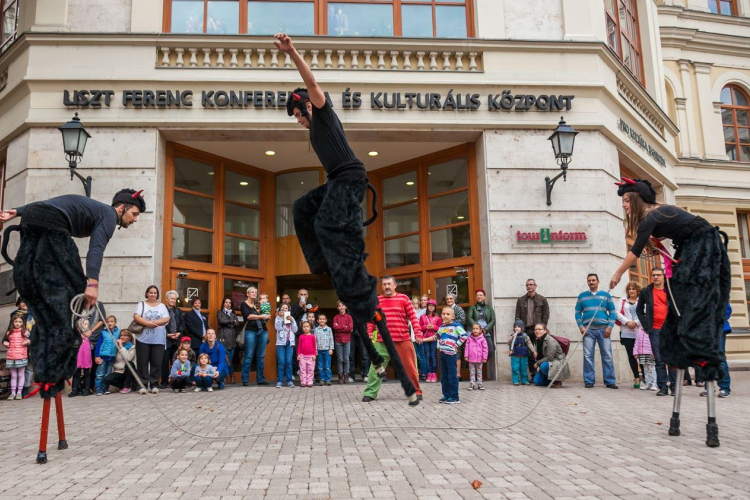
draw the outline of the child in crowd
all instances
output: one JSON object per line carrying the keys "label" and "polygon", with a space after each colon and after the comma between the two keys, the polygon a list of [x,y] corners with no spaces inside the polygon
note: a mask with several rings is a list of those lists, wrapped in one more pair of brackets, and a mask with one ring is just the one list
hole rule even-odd
{"label": "child in crowd", "polygon": [[320,377],[320,386],[326,385],[330,386],[332,377],[331,368],[331,356],[333,353],[334,342],[333,341],[333,333],[330,327],[326,326],[327,318],[325,314],[318,315],[318,325],[314,330],[314,334],[316,339],[317,359],[318,372]]}
{"label": "child in crowd", "polygon": [[19,400],[23,399],[22,392],[23,392],[25,376],[25,368],[28,363],[28,347],[30,344],[30,335],[25,326],[25,318],[21,315],[14,315],[10,326],[3,339],[3,345],[8,349],[6,355],[6,366],[9,370],[11,379],[10,384],[11,395],[7,399],[12,400],[14,399]]}
{"label": "child in crowd", "polygon": [[649,335],[641,328],[639,328],[633,350],[633,356],[637,359],[639,364],[643,365],[643,370],[645,382],[640,384],[640,389],[656,391],[658,390],[656,379],[655,360],[653,353]]}
{"label": "child in crowd", "polygon": [[457,375],[457,369],[458,353],[461,346],[466,340],[468,336],[462,325],[455,320],[455,314],[453,308],[449,306],[444,306],[441,313],[442,324],[437,333],[438,339],[438,347],[440,351],[440,363],[442,390],[443,396],[438,403],[453,404],[460,404],[458,391],[459,387]]}
{"label": "child in crowd", "polygon": [[426,312],[419,320],[421,330],[423,334],[423,342],[427,375],[426,382],[437,383],[437,348],[436,343],[438,339],[437,332],[441,325],[442,321],[441,316],[436,313],[437,303],[435,299],[429,299],[427,302]]}
{"label": "child in crowd", "polygon": [[[133,335],[128,329],[120,331],[119,337],[116,341],[117,348],[117,353],[112,372],[104,378],[103,382],[105,387],[114,386],[120,389],[120,394],[126,394],[130,392],[133,384],[133,378],[132,373],[126,365],[129,364],[135,368],[135,358],[136,354]],[[101,334],[107,335],[106,331]]]}
{"label": "child in crowd", "polygon": [[308,321],[303,321],[301,325],[302,329],[302,334],[299,338],[298,353],[297,357],[300,369],[300,387],[313,387],[314,366],[318,352],[316,346],[316,339],[312,332],[312,324]]}
{"label": "child in crowd", "polygon": [[95,388],[97,397],[103,394],[110,394],[109,387],[103,383],[104,378],[112,372],[117,353],[116,339],[119,339],[120,333],[119,329],[116,325],[116,317],[112,316],[108,316],[105,320],[107,327],[99,336],[95,349],[95,362],[97,363]]}
{"label": "child in crowd", "polygon": [[285,385],[290,388],[294,386],[292,372],[292,360],[295,343],[295,335],[298,329],[296,321],[291,317],[288,304],[283,303],[279,308],[275,321],[276,339],[277,367],[277,381],[276,388],[280,388]]}
{"label": "child in crowd", "polygon": [[194,379],[196,385],[195,392],[203,391],[204,392],[213,392],[212,386],[214,378],[218,377],[218,373],[215,367],[209,364],[210,363],[210,359],[207,353],[201,353],[198,358],[198,363],[194,371]]}
{"label": "child in crowd", "polygon": [[191,339],[188,335],[181,337],[179,346],[172,359],[172,364],[177,358],[179,353],[179,349],[185,349],[188,353],[188,359],[191,364],[191,373],[189,379],[190,383],[194,384],[193,374],[197,365],[197,354],[192,350],[191,345]]}
{"label": "child in crowd", "polygon": [[469,390],[473,390],[476,388],[479,390],[484,390],[482,376],[482,369],[488,358],[488,346],[484,335],[486,331],[476,322],[472,327],[472,331],[466,342],[464,349],[464,355],[469,365],[470,373],[470,383]]}
{"label": "child in crowd", "polygon": [[190,361],[188,361],[188,353],[186,349],[178,349],[177,358],[174,362],[170,372],[169,381],[173,392],[186,392],[186,386],[187,386],[190,374]]}
{"label": "child in crowd", "polygon": [[92,350],[90,344],[89,337],[91,333],[89,328],[90,322],[86,319],[81,319],[78,323],[78,329],[81,334],[82,341],[77,354],[77,369],[73,376],[71,391],[68,397],[74,397],[80,395],[87,396],[91,394],[91,382],[90,371],[93,365],[92,358]]}
{"label": "child in crowd", "polygon": [[334,317],[333,324],[335,350],[337,358],[337,363],[339,378],[339,384],[343,384],[348,383],[350,370],[350,364],[349,360],[351,352],[351,336],[353,329],[353,320],[351,316],[346,313],[346,306],[339,300],[337,306],[339,314]]}
{"label": "child in crowd", "polygon": [[535,353],[534,344],[524,330],[524,322],[520,319],[516,319],[513,328],[514,332],[510,337],[508,342],[509,348],[509,355],[511,359],[512,377],[513,385],[518,386],[520,384],[525,385],[529,385],[528,374],[528,355],[530,352]]}

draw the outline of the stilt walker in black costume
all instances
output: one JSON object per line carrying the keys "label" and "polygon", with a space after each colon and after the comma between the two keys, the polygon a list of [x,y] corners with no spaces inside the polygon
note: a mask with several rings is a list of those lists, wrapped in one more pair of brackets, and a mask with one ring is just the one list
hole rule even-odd
{"label": "stilt walker in black costume", "polygon": [[[354,331],[360,337],[371,360],[381,377],[385,376],[384,359],[377,352],[367,333],[367,322],[375,321],[389,353],[396,366],[396,372],[411,406],[419,403],[415,387],[406,375],[402,364],[386,326],[384,314],[378,309],[377,280],[367,272],[364,263],[366,257],[365,250],[361,204],[368,188],[375,192],[369,184],[364,166],[351,149],[345,136],[341,123],[332,108],[332,104],[318,85],[311,70],[294,47],[291,38],[285,34],[278,34],[273,45],[290,56],[307,88],[298,88],[288,97],[286,105],[289,116],[294,116],[299,124],[310,130],[310,141],[328,176],[327,183],[312,190],[297,200],[293,207],[295,229],[311,273],[329,275],[339,298],[347,307],[354,321]],[[363,225],[372,223],[374,216]]]}
{"label": "stilt walker in black costume", "polygon": [[659,335],[658,349],[662,359],[670,366],[677,369],[675,397],[669,435],[679,436],[679,415],[684,372],[689,366],[695,369],[697,381],[706,382],[708,406],[707,447],[719,447],[719,441],[715,410],[714,383],[724,375],[721,365],[725,358],[720,346],[731,281],[731,270],[726,248],[727,235],[703,219],[674,206],[657,204],[654,191],[649,181],[625,179],[619,185],[618,195],[622,196],[626,217],[627,235],[636,240],[631,250],[611,279],[610,287],[614,288],[625,272],[633,266],[651,238],[670,238],[676,250],[672,267],[672,278],[667,278],[668,314]]}
{"label": "stilt walker in black costume", "polygon": [[[59,438],[58,449],[66,449],[61,393],[66,379],[71,378],[75,372],[80,335],[72,326],[71,300],[77,295],[85,292],[87,307],[95,307],[98,299],[98,281],[104,251],[117,226],[128,228],[146,208],[140,191],[125,188],[115,195],[111,206],[80,195],[65,195],[1,212],[0,219],[4,222],[21,215],[21,224],[5,229],[1,252],[6,261],[14,267],[14,282],[21,297],[27,305],[35,320],[29,355],[34,364],[34,380],[41,384],[40,394],[44,401],[40,446],[37,458],[37,463],[47,463],[46,442],[51,398],[55,398]],[[20,231],[21,240],[15,263],[7,256],[7,242],[12,231]],[[72,238],[90,237],[85,274],[82,266],[77,247]]]}

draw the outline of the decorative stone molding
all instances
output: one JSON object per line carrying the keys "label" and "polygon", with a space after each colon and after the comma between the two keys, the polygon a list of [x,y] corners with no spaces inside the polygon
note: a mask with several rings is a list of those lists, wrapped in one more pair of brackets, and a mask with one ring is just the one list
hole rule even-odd
{"label": "decorative stone molding", "polygon": [[[465,72],[478,72],[483,70],[482,52],[478,51],[455,50],[455,46],[436,43],[427,50],[395,48],[386,44],[376,45],[371,49],[349,48],[333,45],[327,47],[302,49],[298,51],[312,69],[319,70],[426,71]],[[228,44],[205,46],[184,46],[173,44],[169,46],[159,46],[156,51],[156,68],[175,69],[179,68],[244,69],[293,69],[294,66],[288,54],[279,54],[278,49],[271,49],[233,45]],[[412,59],[416,57],[416,65]]]}
{"label": "decorative stone molding", "polygon": [[665,138],[665,126],[656,115],[652,113],[647,105],[640,99],[635,90],[631,87],[631,83],[619,77],[618,74],[617,83],[618,93],[631,104],[631,105],[644,119],[648,121],[661,136]]}

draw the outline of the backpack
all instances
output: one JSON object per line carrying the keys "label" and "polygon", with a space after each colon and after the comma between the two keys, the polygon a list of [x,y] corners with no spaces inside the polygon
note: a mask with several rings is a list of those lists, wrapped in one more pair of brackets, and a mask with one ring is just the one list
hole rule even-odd
{"label": "backpack", "polygon": [[567,357],[567,355],[569,351],[570,344],[570,340],[567,338],[557,336],[550,334],[559,344],[561,347],[563,352]]}

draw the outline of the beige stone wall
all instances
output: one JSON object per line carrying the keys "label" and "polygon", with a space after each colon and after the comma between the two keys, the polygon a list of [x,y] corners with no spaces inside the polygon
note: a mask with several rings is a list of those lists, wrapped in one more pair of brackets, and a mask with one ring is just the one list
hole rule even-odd
{"label": "beige stone wall", "polygon": [[[131,23],[132,0],[68,0],[68,29],[72,32],[126,33],[130,31]],[[151,11],[163,9],[163,3],[158,1],[150,1]]]}

